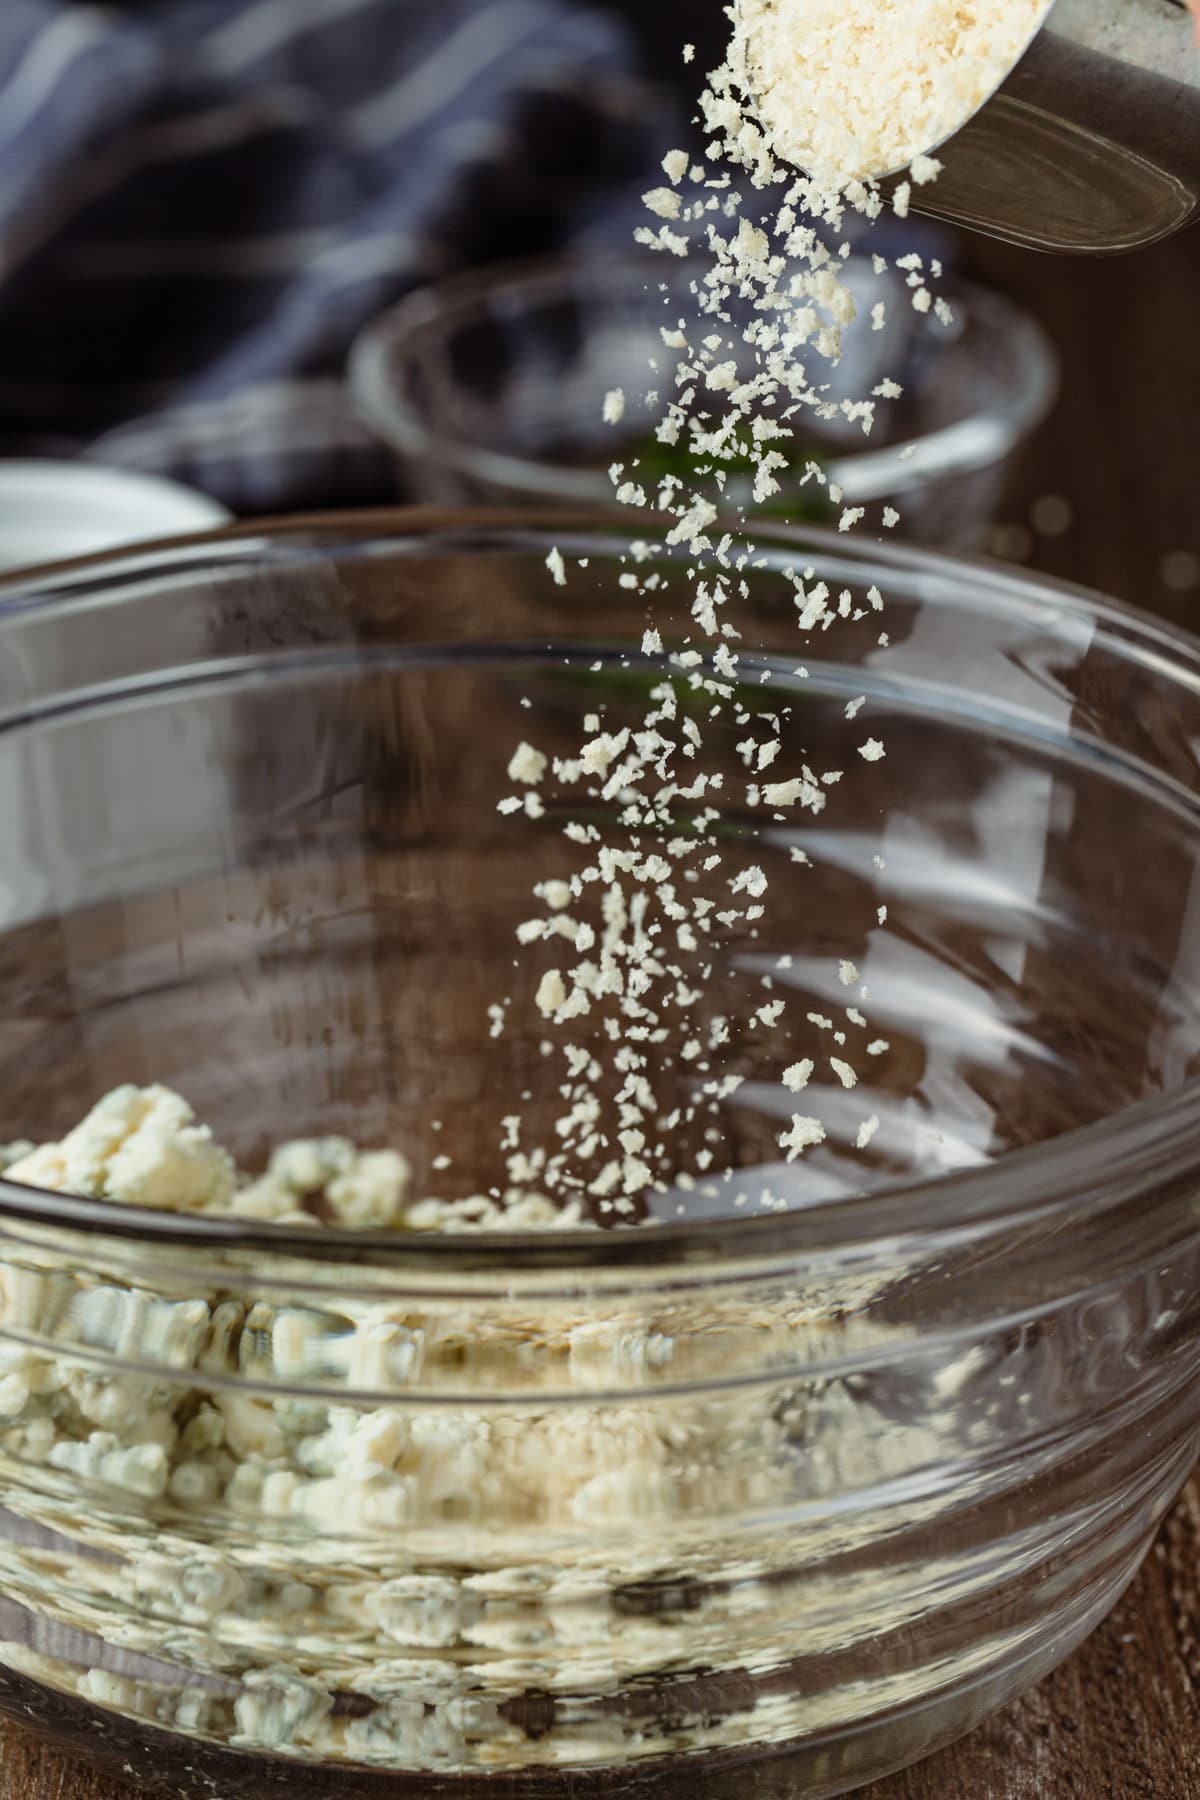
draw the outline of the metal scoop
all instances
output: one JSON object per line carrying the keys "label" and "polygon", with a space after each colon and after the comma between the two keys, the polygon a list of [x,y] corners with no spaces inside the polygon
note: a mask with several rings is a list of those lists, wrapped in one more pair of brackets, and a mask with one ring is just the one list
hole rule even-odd
{"label": "metal scoop", "polygon": [[937,182],[913,191],[912,207],[1006,240],[1041,249],[1100,254],[1132,249],[1167,236],[1200,214],[1200,53],[1187,0],[1055,0],[1044,24],[1015,68],[981,110],[936,152],[945,167]]}

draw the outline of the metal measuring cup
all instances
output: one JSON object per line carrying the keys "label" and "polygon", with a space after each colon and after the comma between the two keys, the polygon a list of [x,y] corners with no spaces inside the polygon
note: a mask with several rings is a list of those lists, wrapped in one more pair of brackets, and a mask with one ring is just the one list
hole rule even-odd
{"label": "metal measuring cup", "polygon": [[1200,54],[1188,0],[1054,0],[1043,25],[1012,72],[988,101],[936,154],[945,166],[937,181],[913,192],[912,207],[1001,238],[1039,249],[1103,254],[1129,249],[1166,237],[1200,214]]}

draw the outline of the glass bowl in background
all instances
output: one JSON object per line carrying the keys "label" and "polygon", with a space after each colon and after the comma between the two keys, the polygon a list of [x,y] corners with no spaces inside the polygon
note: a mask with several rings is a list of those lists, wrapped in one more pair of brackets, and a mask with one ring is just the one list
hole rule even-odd
{"label": "glass bowl in background", "polygon": [[[264,1225],[114,1206],[0,1182],[0,1705],[69,1746],[176,1794],[626,1795],[831,1796],[936,1748],[1051,1668],[1115,1603],[1192,1464],[1200,1421],[1200,1009],[1200,650],[1186,637],[1077,592],[975,564],[813,532],[765,537],[741,612],[743,705],[784,714],[784,755],[842,775],[821,815],[783,822],[736,802],[737,733],[710,728],[705,755],[729,764],[722,853],[768,869],[774,904],[726,953],[707,1005],[732,1011],[770,974],[786,1020],[734,1043],[728,1064],[745,1078],[721,1116],[736,1176],[657,1196],[658,1228],[438,1237]],[[554,1109],[561,1069],[532,1003],[540,954],[513,959],[532,884],[579,858],[551,789],[543,818],[500,817],[512,748],[576,746],[585,711],[632,723],[671,667],[640,655],[645,600],[616,582],[626,525],[388,513],[234,531],[45,573],[36,592],[5,588],[0,616],[0,775],[13,798],[0,863],[0,1137],[56,1137],[117,1082],[171,1082],[251,1166],[282,1138],[331,1132],[406,1148],[417,1190],[464,1194],[497,1171],[501,1115]],[[852,1026],[837,960],[854,958],[880,1049],[850,1092],[820,1062],[803,1104],[828,1124],[829,1142],[782,1168],[775,1137],[795,1104],[779,1073],[820,1039],[813,1012]],[[841,618],[798,653],[789,565],[802,563],[856,597],[883,588],[887,634]],[[685,1065],[661,1072],[664,1105],[692,1090]],[[653,546],[644,569],[670,581],[686,562]],[[888,747],[870,768],[854,752],[868,731]],[[513,996],[498,1044],[486,1008]],[[557,545],[569,569],[563,590],[544,565]]]}
{"label": "glass bowl in background", "polygon": [[[676,358],[662,343],[661,329],[695,317],[696,260],[643,254],[603,259],[563,260],[457,277],[414,294],[371,324],[354,349],[349,372],[362,419],[396,452],[406,497],[436,503],[602,504],[613,500],[609,464],[643,456],[642,479],[659,475],[663,452],[654,439]],[[868,257],[855,255],[842,268],[857,302],[857,320],[845,331],[842,362],[825,371],[832,399],[862,400],[886,377],[904,386],[901,401],[880,401],[870,438],[854,423],[807,424],[797,453],[820,455],[848,505],[896,506],[903,536],[944,547],[973,548],[993,520],[1008,460],[1050,409],[1057,389],[1057,358],[1040,328],[1002,296],[949,277],[937,284],[954,311],[951,324],[915,312],[903,272],[876,274]],[[822,522],[828,503],[818,486],[784,474],[771,514],[780,520]],[[618,386],[627,394],[627,413],[619,428],[603,423],[604,396]],[[873,329],[872,309],[885,302],[885,329]],[[658,389],[664,397],[646,406],[645,395]]]}

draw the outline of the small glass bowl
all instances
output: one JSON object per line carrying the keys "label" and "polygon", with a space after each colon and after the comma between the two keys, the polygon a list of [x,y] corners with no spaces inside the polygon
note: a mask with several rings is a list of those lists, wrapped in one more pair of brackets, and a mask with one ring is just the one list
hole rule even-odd
{"label": "small glass bowl", "polygon": [[[623,258],[559,260],[457,277],[411,295],[368,327],[350,358],[350,383],[361,418],[396,454],[406,497],[439,504],[512,503],[599,505],[613,501],[609,465],[645,454],[651,472],[662,456],[651,440],[664,403],[645,404],[646,393],[669,388],[673,357],[663,346],[661,328],[695,316],[695,262],[644,253]],[[1057,392],[1058,360],[1040,327],[1001,296],[968,282],[947,278],[936,284],[953,309],[951,323],[914,312],[903,272],[875,273],[868,257],[855,255],[842,268],[855,296],[858,316],[844,334],[842,362],[822,373],[832,399],[861,400],[887,376],[904,387],[903,399],[879,402],[872,435],[845,420],[813,428],[800,448],[823,459],[848,505],[895,506],[901,535],[955,549],[976,547],[992,521],[1009,459],[1049,410]],[[788,523],[825,522],[821,490],[783,476],[784,488],[766,516]],[[627,395],[627,415],[618,430],[602,422],[604,396],[618,387]],[[885,303],[885,328],[873,329],[872,310]]]}
{"label": "small glass bowl", "polygon": [[[1200,649],[1186,637],[1080,593],[964,561],[799,531],[764,540],[741,611],[743,705],[785,714],[784,755],[842,775],[821,815],[783,822],[733,800],[737,733],[705,735],[730,766],[722,854],[769,870],[774,904],[718,970],[713,1005],[772,988],[790,1002],[783,1026],[738,1041],[722,1124],[738,1177],[660,1196],[658,1228],[445,1236],[264,1225],[117,1206],[0,1182],[0,1706],[80,1752],[178,1795],[626,1796],[832,1796],[934,1749],[1046,1672],[1112,1607],[1192,1465],[1200,1422],[1200,908]],[[530,1001],[539,958],[513,959],[532,885],[576,856],[552,792],[541,819],[499,816],[512,748],[576,744],[584,712],[635,721],[670,666],[641,657],[644,600],[617,582],[627,524],[384,513],[253,528],[81,564],[0,594],[0,770],[9,821],[0,858],[0,1136],[56,1137],[119,1081],[174,1083],[248,1166],[285,1137],[335,1132],[408,1150],[419,1191],[467,1192],[497,1164],[500,1117],[553,1104],[560,1070]],[[888,642],[863,618],[811,639],[800,675],[790,565],[805,565],[860,603],[879,584]],[[819,1059],[804,1105],[827,1122],[829,1142],[782,1168],[775,1138],[793,1105],[779,1071],[802,1053]],[[854,1038],[859,1087],[833,1079],[817,1014]],[[657,589],[667,643],[688,619],[685,581]],[[884,1047],[864,1056],[837,959]],[[642,569],[672,583],[685,560],[652,545]],[[486,1011],[499,992],[514,998],[499,1042]],[[868,732],[888,748],[869,768],[854,752]]]}

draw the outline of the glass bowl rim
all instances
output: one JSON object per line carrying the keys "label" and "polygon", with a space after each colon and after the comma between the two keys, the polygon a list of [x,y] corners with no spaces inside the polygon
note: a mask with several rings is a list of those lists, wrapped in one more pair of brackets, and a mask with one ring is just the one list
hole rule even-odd
{"label": "glass bowl rim", "polygon": [[[423,1234],[250,1224],[241,1220],[162,1212],[0,1181],[0,1221],[108,1238],[236,1252],[267,1251],[316,1264],[341,1263],[456,1273],[535,1271],[681,1273],[714,1263],[763,1271],[929,1239],[948,1245],[997,1228],[1024,1225],[1076,1209],[1090,1197],[1164,1187],[1194,1173],[1200,1163],[1200,1076],[987,1165],[907,1182],[783,1215],[672,1223],[614,1231],[571,1229],[543,1233]],[[7,620],[37,611],[110,603],[118,583],[211,572],[234,577],[264,554],[278,571],[290,557],[414,554],[436,543],[443,553],[544,555],[568,534],[594,533],[593,555],[622,543],[631,526],[661,530],[661,517],[621,508],[534,516],[527,509],[411,507],[339,511],[265,518],[42,566],[0,581],[0,641]],[[1200,638],[1127,605],[1054,578],[1013,571],[989,559],[892,543],[864,543],[826,528],[776,525],[755,534],[760,551],[774,546],[791,560],[806,546],[821,556],[871,565],[878,580],[964,577],[995,606],[1037,600],[1105,631],[1111,640],[1150,661],[1164,680],[1185,683],[1200,695]]]}
{"label": "glass bowl rim", "polygon": [[[590,469],[577,469],[489,448],[434,430],[389,380],[389,359],[396,341],[459,315],[464,320],[495,295],[517,300],[562,289],[568,274],[605,280],[641,269],[662,271],[662,258],[647,250],[600,257],[586,252],[502,263],[454,275],[411,293],[367,323],[352,346],[346,372],[351,399],[362,422],[394,451],[553,505],[594,505],[603,503],[605,476]],[[950,276],[942,284],[952,303],[955,294],[967,296],[976,315],[982,310],[1002,326],[1014,348],[1019,378],[992,404],[933,431],[915,434],[899,444],[830,456],[829,469],[848,501],[857,503],[900,494],[941,478],[994,466],[1048,413],[1059,391],[1059,357],[1041,326],[1005,296],[974,281]],[[917,447],[910,457],[899,455],[909,443]]]}

